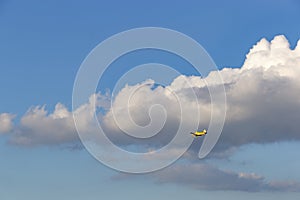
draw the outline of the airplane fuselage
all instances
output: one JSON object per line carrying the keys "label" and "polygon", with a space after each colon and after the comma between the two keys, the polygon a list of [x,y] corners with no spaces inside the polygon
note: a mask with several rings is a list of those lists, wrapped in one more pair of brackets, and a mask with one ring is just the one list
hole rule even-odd
{"label": "airplane fuselage", "polygon": [[207,134],[207,132],[208,131],[204,130],[202,131],[198,132],[200,131],[192,132],[190,133],[196,137],[198,137],[203,136]]}

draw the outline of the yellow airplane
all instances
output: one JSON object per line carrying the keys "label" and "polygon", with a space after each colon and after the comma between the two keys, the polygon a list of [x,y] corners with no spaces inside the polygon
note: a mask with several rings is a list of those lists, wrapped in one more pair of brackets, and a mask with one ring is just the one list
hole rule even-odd
{"label": "yellow airplane", "polygon": [[207,132],[205,128],[204,130],[199,132],[200,131],[192,132],[190,133],[196,137],[203,136],[207,134]]}

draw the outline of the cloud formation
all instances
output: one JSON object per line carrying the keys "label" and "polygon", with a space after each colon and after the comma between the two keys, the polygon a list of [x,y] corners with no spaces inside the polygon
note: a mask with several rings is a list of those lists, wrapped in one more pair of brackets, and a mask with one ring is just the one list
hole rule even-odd
{"label": "cloud formation", "polygon": [[186,162],[187,160],[183,162],[176,162],[175,164],[161,170],[154,172],[150,174],[142,174],[131,176],[128,174],[118,174],[112,177],[115,180],[132,179],[136,178],[149,179],[153,181],[158,184],[173,184],[180,185],[186,187],[190,187],[199,190],[224,191],[233,191],[256,192],[299,192],[300,190],[300,183],[296,181],[289,181],[273,180],[269,181],[264,177],[255,173],[233,172],[235,171],[224,170],[207,163],[191,162]]}
{"label": "cloud formation", "polygon": [[[240,146],[255,143],[259,144],[286,141],[300,141],[300,126],[298,122],[300,114],[300,63],[300,40],[294,50],[290,48],[290,44],[283,35],[276,37],[270,42],[263,38],[251,48],[241,68],[224,68],[218,72],[213,71],[206,77],[180,75],[171,84],[163,87],[157,86],[152,79],[138,84],[124,87],[114,98],[110,107],[110,98],[106,95],[96,94],[92,95],[88,102],[73,111],[69,111],[64,105],[58,103],[53,112],[48,112],[44,106],[31,107],[20,119],[19,123],[13,127],[12,121],[15,115],[4,113],[0,115],[0,133],[8,133],[10,143],[17,145],[29,146],[40,145],[73,145],[79,143],[73,119],[73,114],[81,116],[76,125],[87,133],[91,133],[97,129],[97,125],[93,123],[94,112],[100,108],[98,115],[99,120],[108,137],[116,144],[127,146],[138,144],[145,146],[146,150],[163,146],[169,142],[177,131],[182,116],[187,124],[199,117],[199,129],[208,127],[211,116],[211,104],[210,95],[206,84],[208,83],[216,87],[224,84],[227,97],[227,113],[224,128],[220,139],[211,156],[227,157]],[[155,180],[160,183],[175,183],[189,185],[197,189],[216,190],[268,191],[300,191],[300,183],[291,181],[266,181],[264,177],[254,174],[240,173],[225,171],[206,164],[197,164],[189,163],[188,166],[182,165],[175,165],[164,170],[162,174],[156,173]],[[152,125],[151,130],[158,130],[158,134],[145,140],[130,137],[123,132],[141,134],[140,137],[146,136],[146,131],[137,131],[139,127],[146,127]],[[195,153],[200,149],[193,146],[186,155]],[[218,73],[223,77],[223,83],[217,80]],[[216,113],[222,114],[222,110],[215,106]],[[200,115],[193,115],[198,110]]]}
{"label": "cloud formation", "polygon": [[154,173],[154,179],[159,183],[171,183],[194,187],[195,189],[204,190],[226,190],[245,191],[249,192],[272,191],[291,191],[296,192],[300,191],[300,186],[299,182],[287,181],[272,181],[268,182],[263,176],[258,175],[254,173],[238,173],[230,171],[221,170],[208,164],[190,163],[186,164],[176,164],[169,167],[161,171]]}
{"label": "cloud formation", "polygon": [[[234,147],[252,143],[266,143],[295,140],[299,141],[300,139],[298,119],[300,115],[300,93],[298,92],[300,88],[300,82],[298,78],[300,75],[300,43],[299,41],[295,49],[290,49],[290,45],[285,37],[283,35],[275,37],[270,43],[266,39],[262,39],[250,50],[242,67],[237,69],[225,68],[217,72],[213,70],[207,77],[191,76],[186,76],[182,75],[178,77],[168,86],[151,89],[154,84],[150,81],[141,88],[140,84],[132,86],[127,86],[121,90],[115,99],[112,107],[104,118],[104,122],[108,126],[109,130],[118,130],[119,126],[115,124],[115,116],[120,116],[121,124],[126,126],[126,130],[134,131],[133,121],[142,126],[151,122],[148,111],[151,106],[157,104],[163,105],[168,116],[172,125],[167,132],[176,132],[181,117],[188,119],[192,119],[197,110],[200,114],[200,120],[199,129],[208,127],[211,116],[211,104],[209,92],[206,86],[207,83],[217,86],[223,84],[217,81],[218,72],[223,78],[227,99],[227,114],[224,128],[216,150],[224,151]],[[186,110],[189,115],[182,115],[178,109]],[[131,113],[131,118],[125,117],[127,110]],[[176,96],[180,99],[181,105],[177,101]],[[197,99],[191,97],[196,93]]]}
{"label": "cloud formation", "polygon": [[[267,143],[277,141],[296,140],[300,139],[298,118],[300,114],[300,92],[300,82],[298,78],[300,74],[300,41],[294,49],[290,49],[290,46],[285,36],[277,36],[270,42],[262,38],[249,52],[242,67],[237,69],[225,68],[218,72],[213,71],[206,77],[179,75],[168,87],[155,86],[155,82],[151,80],[136,85],[124,87],[114,98],[112,106],[105,115],[98,118],[111,139],[118,138],[120,144],[127,144],[138,141],[124,134],[124,131],[135,132],[137,126],[148,126],[154,119],[153,128],[159,130],[160,137],[153,137],[148,139],[154,143],[158,141],[163,144],[169,141],[170,134],[177,131],[181,118],[185,118],[187,123],[196,117],[193,113],[199,111],[200,129],[208,126],[211,115],[211,104],[209,92],[206,86],[207,83],[217,86],[223,84],[215,80],[219,72],[222,76],[227,96],[227,110],[226,121],[219,145],[222,149],[252,143]],[[93,104],[96,103],[98,107],[109,109],[110,100],[107,95],[92,95],[89,102],[72,112],[59,102],[52,113],[48,113],[43,106],[31,107],[26,114],[21,117],[20,123],[12,128],[12,115],[6,114],[1,114],[1,132],[12,131],[11,138],[11,143],[24,145],[45,144],[60,144],[74,142],[77,138],[72,115],[77,112],[82,114],[79,126],[83,126],[87,131],[96,127],[90,123],[94,112]],[[182,110],[189,114],[182,116]]]}
{"label": "cloud formation", "polygon": [[80,142],[75,126],[73,118],[73,114],[76,114],[80,116],[80,121],[76,125],[87,131],[93,131],[93,129],[97,127],[91,123],[95,110],[95,105],[104,106],[103,102],[108,102],[107,100],[103,100],[108,96],[97,94],[99,95],[92,95],[87,103],[80,106],[79,108],[72,112],[67,109],[63,104],[57,103],[53,112],[49,113],[44,106],[36,106],[31,108],[22,116],[18,125],[13,128],[9,142],[12,144],[26,146],[49,145],[73,145],[77,146]]}
{"label": "cloud formation", "polygon": [[229,146],[238,146],[250,143],[266,143],[278,141],[300,140],[299,125],[296,120],[300,114],[300,107],[299,96],[300,82],[298,78],[300,74],[300,41],[294,50],[290,49],[287,39],[283,36],[277,36],[270,42],[262,38],[249,52],[241,69],[232,70],[230,69],[223,69],[220,73],[222,74],[226,84],[227,103],[228,109],[226,118],[226,122],[221,139],[223,144]]}
{"label": "cloud formation", "polygon": [[45,110],[45,106],[38,106],[30,108],[25,114],[25,115],[21,117],[19,125],[15,127],[9,142],[18,145],[30,146],[42,144],[46,144],[48,145],[66,143],[72,142],[77,139],[72,116],[72,112],[71,114],[64,105],[59,103],[55,106],[55,110],[50,114]]}

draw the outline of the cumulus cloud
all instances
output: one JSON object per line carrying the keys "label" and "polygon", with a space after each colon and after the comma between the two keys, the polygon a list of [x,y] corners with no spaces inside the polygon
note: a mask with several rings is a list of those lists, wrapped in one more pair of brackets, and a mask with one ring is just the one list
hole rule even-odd
{"label": "cumulus cloud", "polygon": [[14,115],[13,114],[5,113],[0,113],[0,134],[7,133],[11,131],[13,127],[13,121],[12,121],[14,117]]}
{"label": "cumulus cloud", "polygon": [[[174,136],[183,117],[186,124],[192,123],[195,118],[199,119],[199,129],[208,127],[211,116],[211,103],[210,96],[206,83],[217,86],[224,84],[227,97],[227,111],[225,125],[217,148],[223,151],[249,143],[265,143],[277,141],[294,140],[300,139],[298,118],[300,114],[300,92],[300,82],[298,78],[300,74],[300,41],[294,49],[290,49],[290,44],[283,35],[276,37],[270,42],[263,38],[251,48],[241,68],[224,68],[218,72],[213,71],[206,77],[180,75],[169,85],[164,87],[156,86],[154,80],[148,80],[143,83],[124,87],[115,97],[110,108],[110,100],[107,95],[92,95],[91,100],[71,113],[63,104],[57,104],[53,112],[49,113],[44,106],[31,107],[26,114],[22,116],[19,124],[14,127],[11,136],[11,142],[15,144],[31,145],[38,144],[58,144],[72,142],[78,140],[72,117],[74,113],[81,116],[78,125],[84,130],[90,131],[97,127],[91,123],[95,105],[109,110],[100,115],[99,119],[108,136],[117,143],[127,145],[143,141],[135,139],[123,133],[125,132],[134,133],[140,137],[146,137],[149,133],[145,130],[157,130],[158,134],[143,143],[151,143],[159,145],[164,145]],[[0,119],[2,120],[1,126],[2,132],[12,129],[11,115],[2,114]],[[223,83],[216,78],[219,74],[223,77]],[[218,105],[214,109],[218,114]],[[196,110],[200,113],[198,117]]]}
{"label": "cumulus cloud", "polygon": [[[176,78],[169,86],[152,89],[153,83],[144,85],[142,89],[137,89],[141,85],[129,86],[125,87],[116,97],[112,108],[104,118],[104,122],[113,130],[117,128],[113,115],[118,116],[124,116],[128,109],[131,114],[131,119],[127,117],[120,117],[127,130],[133,130],[132,120],[143,125],[150,123],[148,110],[152,105],[157,104],[163,105],[173,125],[179,123],[179,117],[190,119],[193,117],[193,113],[198,110],[200,114],[200,121],[199,128],[204,128],[208,126],[211,115],[211,105],[209,92],[206,86],[207,83],[218,86],[223,83],[217,81],[218,73],[222,76],[227,97],[227,114],[224,129],[219,144],[219,148],[223,151],[227,149],[251,143],[268,143],[276,141],[287,141],[300,139],[298,119],[300,115],[300,93],[298,92],[300,88],[300,82],[298,78],[300,75],[300,41],[295,49],[290,49],[290,45],[285,37],[281,35],[276,37],[270,42],[263,38],[250,50],[242,67],[238,69],[224,68],[220,72],[212,71],[207,77],[191,76],[187,77],[182,75]],[[191,114],[187,116],[180,115],[179,107],[184,110]],[[174,126],[167,131],[175,133],[178,126]],[[175,97],[179,97],[182,104],[180,106]],[[197,98],[191,98],[195,93]],[[134,95],[130,95],[134,91]],[[132,100],[132,104],[128,103]]]}
{"label": "cumulus cloud", "polygon": [[[90,123],[92,119],[95,104],[99,107],[104,107],[109,110],[99,118],[109,137],[121,144],[130,144],[138,142],[123,132],[139,134],[140,137],[147,136],[147,125],[150,131],[157,130],[159,137],[151,137],[149,142],[166,144],[177,130],[180,123],[188,125],[196,119],[199,120],[198,128],[206,128],[211,118],[211,103],[207,83],[217,86],[223,84],[225,88],[227,97],[227,112],[225,124],[219,145],[223,150],[251,143],[265,143],[279,141],[300,139],[298,118],[300,114],[300,82],[298,78],[300,74],[300,41],[294,49],[290,49],[290,44],[283,35],[276,37],[270,42],[263,38],[251,48],[242,67],[237,69],[225,68],[218,72],[213,71],[206,77],[180,75],[171,84],[165,87],[155,86],[155,82],[151,80],[136,85],[126,86],[116,95],[111,106],[107,95],[93,95],[95,98],[73,112],[81,115],[77,125],[87,130],[95,128]],[[28,145],[35,144],[57,144],[73,142],[77,140],[72,114],[65,106],[59,103],[51,114],[47,112],[44,106],[33,107],[23,116],[11,135],[11,143]],[[1,132],[6,132],[12,129],[12,116],[8,114],[1,114]],[[217,80],[218,73],[223,77],[223,83]],[[218,105],[213,108],[218,113]],[[199,116],[195,115],[199,112]]]}
{"label": "cumulus cloud", "polygon": [[[270,42],[263,38],[251,48],[242,67],[237,69],[225,68],[219,72],[213,71],[206,77],[180,75],[170,85],[163,87],[159,86],[155,87],[155,83],[152,79],[136,85],[126,86],[117,94],[113,101],[112,107],[103,115],[99,119],[110,137],[115,138],[117,134],[127,132],[140,132],[136,134],[146,134],[146,131],[135,131],[150,124],[150,130],[157,130],[162,138],[152,137],[153,142],[158,141],[162,143],[167,142],[171,133],[176,133],[182,117],[188,125],[195,117],[200,119],[199,128],[207,128],[211,117],[211,105],[210,96],[206,84],[219,85],[224,84],[227,97],[227,112],[225,125],[220,142],[223,147],[231,147],[251,143],[263,143],[287,140],[300,140],[298,117],[300,113],[300,92],[300,82],[298,78],[300,74],[300,42],[294,49],[290,49],[290,44],[283,35],[276,37]],[[81,117],[79,125],[85,129],[90,129],[93,125],[89,124],[93,115],[95,102],[98,107],[109,107],[109,98],[104,95],[92,95],[92,99],[72,113],[63,105],[58,103],[52,113],[47,112],[44,105],[30,108],[26,114],[22,116],[20,122],[14,129],[11,140],[14,144],[51,144],[71,142],[77,138],[72,117],[73,113],[80,113]],[[1,132],[6,132],[12,130],[12,114],[1,114]],[[131,137],[117,137],[120,143],[127,144]],[[224,82],[217,81],[218,73],[222,76]],[[197,110],[201,115],[196,116]]]}
{"label": "cumulus cloud", "polygon": [[98,105],[105,106],[103,104],[106,100],[107,96],[99,94],[95,95],[92,95],[87,103],[82,105],[73,112],[69,111],[64,105],[60,103],[56,104],[54,111],[50,113],[47,111],[45,106],[36,106],[31,108],[22,116],[18,125],[13,128],[9,142],[12,144],[25,146],[46,145],[60,145],[69,144],[73,146],[78,146],[79,140],[73,118],[73,114],[76,114],[80,116],[80,121],[76,125],[88,131],[92,131],[92,129],[96,126],[91,124],[92,118],[94,116],[95,106]]}
{"label": "cumulus cloud", "polygon": [[[137,101],[130,108],[133,120],[135,116],[145,124],[150,121],[148,111],[151,105],[155,104],[168,105],[164,107],[170,116],[178,115],[178,111],[171,108],[178,108],[178,102],[170,100],[170,94],[175,93],[183,101],[182,109],[188,109],[193,114],[196,109],[200,111],[200,120],[199,129],[207,127],[211,116],[211,104],[206,82],[215,85],[224,84],[227,97],[227,112],[225,125],[220,139],[212,155],[216,158],[227,157],[242,145],[253,143],[268,143],[284,141],[300,140],[298,119],[300,115],[300,82],[298,78],[300,74],[300,41],[294,49],[290,49],[290,45],[284,36],[277,36],[270,42],[263,38],[250,50],[242,67],[237,69],[225,68],[218,72],[211,72],[207,77],[189,76],[179,76],[168,86],[152,90],[153,84],[141,91],[136,89],[140,85],[129,86],[120,91],[114,102],[113,106],[117,107],[114,114],[121,115],[125,112],[119,108],[127,104],[129,98],[124,98],[131,90],[135,91],[134,97],[143,101]],[[255,174],[239,173],[221,170],[206,164],[193,164],[189,162],[187,165],[174,165],[158,173],[154,177],[158,183],[171,183],[188,185],[198,189],[213,190],[236,190],[253,192],[262,191],[300,191],[299,182],[291,181],[268,181],[262,176]],[[105,117],[106,121],[113,122],[112,108]],[[199,151],[199,146],[193,145],[189,154]],[[167,132],[176,132],[178,126],[170,126]],[[216,81],[219,72],[223,78],[223,83]],[[178,124],[179,118],[171,119],[172,124]],[[115,129],[117,124],[107,123],[111,129]],[[191,97],[194,92],[197,97],[197,101]],[[131,122],[122,122],[127,125],[129,130]]]}
{"label": "cumulus cloud", "polygon": [[298,131],[300,127],[297,120],[300,115],[300,107],[299,96],[300,82],[298,78],[300,74],[300,57],[299,44],[294,50],[290,49],[287,39],[283,36],[277,36],[270,42],[262,38],[249,52],[242,68],[232,71],[229,69],[222,70],[221,74],[227,73],[231,71],[232,75],[225,78],[226,85],[227,103],[228,109],[226,118],[226,122],[221,140],[223,144],[230,146],[238,146],[250,143],[264,143],[278,141],[300,140],[300,135]]}
{"label": "cumulus cloud", "polygon": [[58,144],[66,142],[72,142],[76,139],[76,137],[72,115],[63,104],[58,103],[55,107],[55,110],[50,114],[45,110],[45,106],[39,106],[33,107],[28,110],[25,115],[21,117],[19,126],[15,127],[14,131],[10,140],[11,143],[19,145],[26,145],[53,144]]}
{"label": "cumulus cloud", "polygon": [[[63,104],[58,103],[53,112],[47,111],[45,106],[38,106],[30,108],[20,119],[19,123],[13,127],[12,121],[15,115],[4,113],[0,115],[0,133],[9,132],[9,140],[11,144],[28,146],[41,145],[54,145],[75,144],[79,143],[73,119],[73,114],[78,115],[77,126],[87,134],[96,131],[97,125],[93,123],[94,112],[100,108],[106,112],[98,112],[99,121],[108,137],[115,143],[125,146],[140,144],[146,147],[146,151],[163,146],[169,142],[177,131],[180,123],[184,123],[187,127],[192,126],[195,119],[199,120],[198,129],[207,128],[211,118],[211,101],[207,83],[216,88],[224,85],[227,97],[227,111],[225,125],[220,139],[212,155],[216,158],[227,157],[242,145],[253,143],[267,143],[296,140],[300,140],[298,119],[300,115],[300,80],[300,40],[294,50],[290,48],[290,44],[284,36],[277,36],[270,42],[263,38],[251,48],[241,68],[224,68],[218,72],[213,71],[205,77],[180,75],[171,84],[163,87],[157,86],[153,80],[147,80],[142,83],[125,87],[115,96],[110,106],[110,99],[107,95],[93,94],[87,103],[82,105],[73,111],[69,111]],[[255,174],[239,173],[221,170],[206,164],[194,164],[190,163],[186,165],[176,165],[157,173],[154,178],[158,183],[166,183],[171,182],[188,185],[199,189],[216,190],[231,190],[254,191],[268,190],[299,191],[299,183],[291,181],[266,181],[264,177]],[[158,134],[146,139],[133,138],[125,133],[132,133],[136,136],[142,138],[148,136],[154,129]],[[188,163],[192,154],[200,149],[193,144],[191,151],[185,154]],[[222,109],[217,104],[213,111],[222,115]],[[223,77],[223,82],[218,79],[219,73]]]}
{"label": "cumulus cloud", "polygon": [[[184,116],[186,125],[193,122],[196,114],[192,115],[189,113],[193,113],[193,109],[198,106],[198,102],[192,102],[185,98],[182,98],[183,94],[177,94],[173,93],[173,90],[159,86],[153,89],[154,84],[155,84],[153,80],[148,80],[144,82],[133,86],[126,86],[121,90],[114,100],[112,106],[103,118],[102,121],[103,126],[108,135],[114,142],[125,145],[130,144],[152,144],[157,147],[162,146],[169,142],[174,136],[179,125],[182,114]],[[126,133],[142,138],[148,135],[155,135],[146,140],[142,140],[138,138],[129,137]],[[178,104],[180,100],[181,106]],[[185,112],[181,113],[183,109]]]}

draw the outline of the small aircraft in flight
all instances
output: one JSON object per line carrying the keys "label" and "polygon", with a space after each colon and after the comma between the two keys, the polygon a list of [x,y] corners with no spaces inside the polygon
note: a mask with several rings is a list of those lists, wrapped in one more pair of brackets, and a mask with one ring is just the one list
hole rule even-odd
{"label": "small aircraft in flight", "polygon": [[195,135],[193,136],[198,137],[206,135],[207,133],[206,129],[205,129],[202,131],[191,132],[190,134]]}

